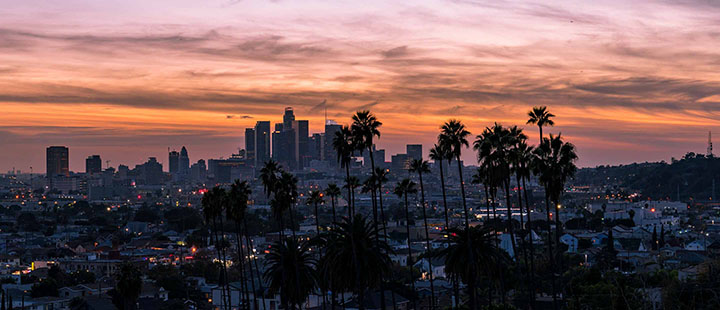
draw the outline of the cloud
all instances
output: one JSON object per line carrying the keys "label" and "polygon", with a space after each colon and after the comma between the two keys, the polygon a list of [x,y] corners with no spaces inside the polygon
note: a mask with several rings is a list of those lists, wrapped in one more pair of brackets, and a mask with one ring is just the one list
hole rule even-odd
{"label": "cloud", "polygon": [[237,119],[235,118],[244,119],[251,119],[254,117],[247,115],[239,115],[241,116],[235,115],[226,115],[226,118],[229,119]]}
{"label": "cloud", "polygon": [[407,46],[401,46],[386,50],[381,52],[381,55],[386,58],[397,58],[402,57],[408,55],[408,50]]}

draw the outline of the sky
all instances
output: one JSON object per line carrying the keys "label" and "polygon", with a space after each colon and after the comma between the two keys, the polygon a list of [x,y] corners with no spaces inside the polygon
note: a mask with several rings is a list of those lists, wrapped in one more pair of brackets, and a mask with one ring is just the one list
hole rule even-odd
{"label": "sky", "polygon": [[[691,151],[705,153],[708,132],[720,129],[720,4],[708,0],[664,1],[484,1],[462,0],[412,1],[316,1],[190,0],[20,1],[0,0],[0,137],[0,170],[45,171],[45,147],[60,144],[70,147],[70,170],[84,171],[84,158],[97,153],[112,166],[123,164],[133,166],[153,156],[166,163],[168,150],[187,146],[192,163],[198,159],[227,157],[244,145],[244,129],[259,120],[281,121],[284,107],[292,106],[298,119],[310,119],[310,132],[322,132],[325,108],[329,118],[345,125],[356,110],[369,109],[384,123],[378,145],[390,154],[404,152],[405,143],[423,143],[426,151],[436,139],[439,125],[451,118],[461,119],[475,135],[494,122],[525,127],[531,143],[537,142],[537,127],[524,124],[531,106],[546,105],[556,116],[556,125],[544,131],[562,135],[577,146],[580,166],[668,160]],[[463,160],[474,162],[475,155],[467,149]]]}

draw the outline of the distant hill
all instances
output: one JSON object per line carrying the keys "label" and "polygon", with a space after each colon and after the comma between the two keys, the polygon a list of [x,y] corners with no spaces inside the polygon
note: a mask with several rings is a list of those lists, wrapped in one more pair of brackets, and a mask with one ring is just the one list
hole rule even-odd
{"label": "distant hill", "polygon": [[680,199],[684,201],[692,199],[699,201],[708,200],[713,194],[713,179],[715,179],[715,199],[720,191],[720,157],[707,157],[701,154],[687,153],[681,160],[673,159],[671,163],[662,162],[648,163],[635,163],[627,165],[611,166],[600,166],[593,168],[584,168],[579,170],[573,183],[577,185],[593,185],[598,186],[607,185],[617,188],[622,188],[632,191],[638,191],[644,196],[654,199],[677,199],[679,189]]}

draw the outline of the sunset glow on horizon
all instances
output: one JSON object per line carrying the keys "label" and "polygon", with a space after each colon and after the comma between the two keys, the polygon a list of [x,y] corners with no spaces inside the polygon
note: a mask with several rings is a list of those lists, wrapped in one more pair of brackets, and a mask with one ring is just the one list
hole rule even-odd
{"label": "sunset glow on horizon", "polygon": [[[1,1],[0,24],[0,172],[14,169],[44,171],[45,147],[62,144],[70,148],[70,170],[82,171],[87,155],[99,154],[113,165],[123,164],[133,166],[151,156],[167,161],[167,148],[188,147],[191,161],[229,156],[243,146],[244,129],[259,120],[281,121],[284,107],[294,107],[297,119],[310,119],[310,133],[322,132],[326,108],[329,119],[346,125],[355,110],[370,109],[384,123],[379,144],[389,155],[404,152],[406,143],[423,143],[425,152],[433,145],[441,123],[454,117],[463,121],[475,135],[494,122],[525,127],[530,143],[538,143],[537,127],[524,124],[531,106],[546,105],[555,116],[556,125],[543,131],[561,134],[578,147],[579,166],[667,160],[690,151],[704,153],[709,132],[720,128],[720,5],[707,1],[480,1],[466,0],[391,2],[383,1],[139,1]],[[474,154],[468,149],[463,160],[474,164]]]}

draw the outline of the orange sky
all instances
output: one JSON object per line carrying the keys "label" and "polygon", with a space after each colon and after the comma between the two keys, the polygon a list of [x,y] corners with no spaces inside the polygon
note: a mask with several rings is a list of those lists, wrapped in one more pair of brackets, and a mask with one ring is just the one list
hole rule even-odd
{"label": "orange sky", "polygon": [[[718,129],[720,93],[720,8],[707,1],[577,1],[419,1],[405,2],[286,1],[65,1],[54,3],[32,0],[0,2],[0,95],[0,172],[14,168],[44,172],[44,148],[50,145],[69,145],[72,170],[83,171],[85,157],[96,153],[116,164],[134,165],[153,155],[165,162],[167,148],[188,147],[191,159],[227,156],[243,144],[243,130],[258,120],[280,121],[283,107],[294,106],[298,119],[310,119],[311,132],[321,131],[324,107],[330,118],[345,124],[356,109],[370,108],[385,124],[379,144],[391,154],[404,151],[404,143],[422,143],[428,148],[437,134],[437,127],[448,118],[460,118],[476,133],[493,122],[524,125],[526,111],[533,105],[546,105],[559,117],[550,132],[561,133],[578,146],[581,166],[663,160],[682,156],[686,151],[704,152],[708,131]],[[527,128],[532,142],[537,140],[536,128]],[[466,161],[474,158],[467,150]]]}

